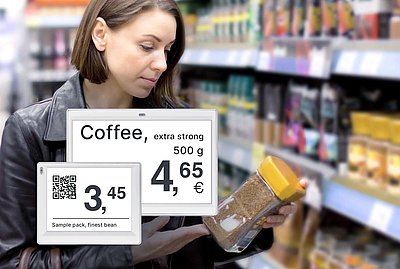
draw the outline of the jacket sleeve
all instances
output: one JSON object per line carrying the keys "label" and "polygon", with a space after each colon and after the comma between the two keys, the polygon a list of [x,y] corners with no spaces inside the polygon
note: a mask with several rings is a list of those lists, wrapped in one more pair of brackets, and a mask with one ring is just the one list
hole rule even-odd
{"label": "jacket sleeve", "polygon": [[207,239],[209,240],[209,245],[210,255],[212,255],[214,262],[218,263],[222,263],[229,262],[245,258],[253,255],[265,250],[268,250],[272,245],[274,240],[273,237],[273,229],[271,228],[269,229],[265,229],[261,230],[259,234],[255,237],[251,244],[241,253],[232,253],[224,251],[210,235]]}
{"label": "jacket sleeve", "polygon": [[[26,124],[18,114],[13,114],[7,121],[4,130],[0,151],[0,269],[7,268],[17,268],[19,261],[20,253],[27,247],[37,247],[30,257],[29,268],[50,268],[50,248],[46,246],[38,246],[36,242],[36,164],[41,160],[40,153],[36,146],[37,142],[29,130],[29,120]],[[85,269],[94,268],[133,268],[132,254],[129,246],[54,246],[61,249],[61,259],[63,268]]]}

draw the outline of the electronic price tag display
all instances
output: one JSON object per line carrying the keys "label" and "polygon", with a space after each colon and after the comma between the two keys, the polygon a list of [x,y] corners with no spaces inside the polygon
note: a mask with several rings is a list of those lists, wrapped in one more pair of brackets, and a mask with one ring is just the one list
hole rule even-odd
{"label": "electronic price tag display", "polygon": [[67,111],[67,162],[141,162],[142,215],[216,215],[218,198],[217,191],[218,184],[217,179],[217,111],[210,109],[73,109]]}
{"label": "electronic price tag display", "polygon": [[126,163],[122,164],[110,163],[76,163],[54,162],[38,162],[37,169],[37,244],[126,244],[133,245],[141,243],[141,194],[140,163]]}

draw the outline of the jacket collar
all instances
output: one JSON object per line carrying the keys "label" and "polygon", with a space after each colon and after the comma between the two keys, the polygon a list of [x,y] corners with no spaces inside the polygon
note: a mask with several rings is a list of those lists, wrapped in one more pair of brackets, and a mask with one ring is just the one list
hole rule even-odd
{"label": "jacket collar", "polygon": [[78,108],[85,108],[85,101],[83,96],[81,83],[82,79],[80,76],[79,72],[77,72],[69,79],[57,90],[53,96],[50,107],[47,122],[47,127],[44,136],[44,140],[48,142],[61,142],[66,141],[66,115],[67,109]]}

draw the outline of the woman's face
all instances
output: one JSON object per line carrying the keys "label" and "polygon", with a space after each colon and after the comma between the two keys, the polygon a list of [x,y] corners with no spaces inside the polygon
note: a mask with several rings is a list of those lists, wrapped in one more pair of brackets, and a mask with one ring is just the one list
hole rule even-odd
{"label": "woman's face", "polygon": [[108,31],[104,53],[104,56],[110,72],[106,83],[116,91],[121,91],[135,97],[144,98],[148,96],[155,85],[158,79],[167,68],[166,62],[168,53],[175,39],[176,33],[176,21],[174,17],[168,13],[159,9],[152,9],[139,14],[126,24],[114,31]]}

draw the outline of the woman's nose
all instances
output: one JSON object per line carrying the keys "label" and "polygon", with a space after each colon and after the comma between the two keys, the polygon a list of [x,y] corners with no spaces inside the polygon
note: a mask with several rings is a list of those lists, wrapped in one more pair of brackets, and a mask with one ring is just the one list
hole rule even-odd
{"label": "woman's nose", "polygon": [[164,72],[167,68],[167,56],[165,52],[163,50],[162,52],[158,52],[155,58],[152,62],[151,67],[153,70],[157,70],[159,72]]}

